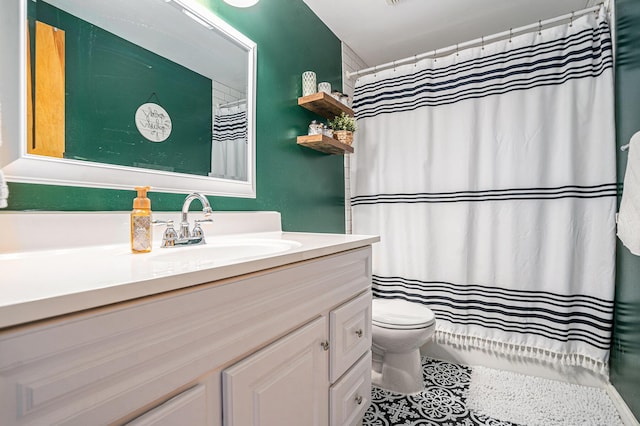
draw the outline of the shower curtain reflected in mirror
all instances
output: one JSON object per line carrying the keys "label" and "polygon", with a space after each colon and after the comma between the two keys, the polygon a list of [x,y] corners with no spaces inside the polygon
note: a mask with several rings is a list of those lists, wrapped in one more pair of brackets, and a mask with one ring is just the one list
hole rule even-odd
{"label": "shower curtain reflected in mirror", "polygon": [[240,102],[230,106],[224,106],[217,108],[215,114],[213,122],[211,172],[209,176],[242,181],[247,181],[247,122],[246,103]]}
{"label": "shower curtain reflected in mirror", "polygon": [[441,58],[425,60],[360,78],[356,83],[354,105],[359,128],[352,164],[353,233],[381,235],[381,243],[374,245],[374,297],[399,298],[426,304],[437,314],[437,341],[584,367],[607,375],[613,309],[616,191],[612,50],[607,18],[602,10],[560,26],[519,36]]}

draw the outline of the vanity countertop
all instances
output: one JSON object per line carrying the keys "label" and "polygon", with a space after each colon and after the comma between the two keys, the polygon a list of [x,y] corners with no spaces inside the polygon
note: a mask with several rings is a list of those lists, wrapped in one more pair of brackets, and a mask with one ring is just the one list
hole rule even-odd
{"label": "vanity countertop", "polygon": [[[194,260],[180,250],[198,250],[202,247],[171,248],[165,249],[158,248],[156,242],[151,253],[143,254],[132,254],[128,244],[108,244],[9,252],[0,252],[0,328],[8,327],[88,309],[125,301],[264,270],[366,246],[379,241],[378,236],[270,231],[207,237],[208,245],[232,241],[267,241],[276,243],[280,240],[293,246],[275,253],[233,258]],[[180,260],[173,260],[171,253],[180,254]]]}

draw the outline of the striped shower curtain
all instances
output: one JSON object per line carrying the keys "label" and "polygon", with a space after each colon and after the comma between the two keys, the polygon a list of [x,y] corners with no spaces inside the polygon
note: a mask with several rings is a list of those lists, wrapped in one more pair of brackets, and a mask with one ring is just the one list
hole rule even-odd
{"label": "striped shower curtain", "polygon": [[381,242],[374,247],[374,298],[398,298],[423,303],[432,309],[437,317],[436,337],[440,342],[503,352],[507,354],[582,366],[606,374],[613,312],[616,186],[611,38],[603,10],[561,25],[439,58],[422,61],[360,78],[356,83],[354,105],[358,124],[352,166],[353,233],[381,235]]}
{"label": "striped shower curtain", "polygon": [[228,179],[246,181],[247,179],[247,118],[246,105],[245,103],[236,106],[220,108],[214,116],[212,138],[212,169],[210,176]]}

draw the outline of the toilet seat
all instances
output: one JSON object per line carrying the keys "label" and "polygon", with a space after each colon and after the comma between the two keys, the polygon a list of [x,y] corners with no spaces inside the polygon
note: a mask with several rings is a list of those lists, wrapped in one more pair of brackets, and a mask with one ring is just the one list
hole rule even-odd
{"label": "toilet seat", "polygon": [[372,323],[383,328],[398,329],[417,329],[429,327],[435,323],[435,315],[429,308],[419,303],[406,301],[399,299],[373,299],[372,304]]}

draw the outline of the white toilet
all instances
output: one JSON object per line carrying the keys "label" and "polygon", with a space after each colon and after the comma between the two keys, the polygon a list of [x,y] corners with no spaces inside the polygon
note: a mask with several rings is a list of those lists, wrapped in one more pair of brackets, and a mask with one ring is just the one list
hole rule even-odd
{"label": "white toilet", "polygon": [[388,390],[407,394],[421,391],[423,387],[420,347],[428,341],[433,335],[435,327],[435,317],[433,312],[423,304],[397,299],[373,299],[372,306],[372,345],[373,359],[372,382],[375,386]]}

